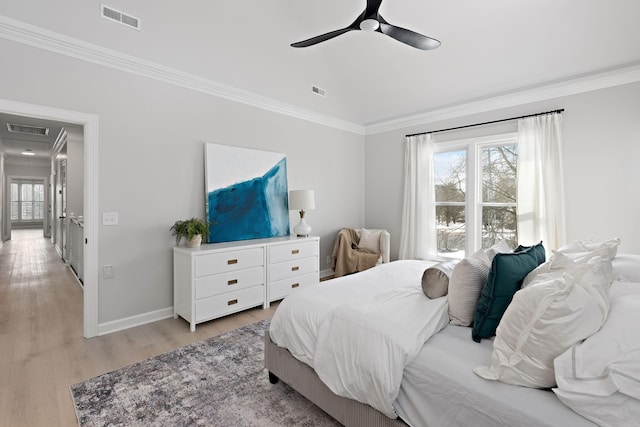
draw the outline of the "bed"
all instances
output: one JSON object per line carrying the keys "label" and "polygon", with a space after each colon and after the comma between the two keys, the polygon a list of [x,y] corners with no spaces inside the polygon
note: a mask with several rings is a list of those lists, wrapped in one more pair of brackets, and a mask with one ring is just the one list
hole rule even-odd
{"label": "bed", "polygon": [[[359,341],[358,336],[374,322],[383,325],[395,316],[370,313],[376,306],[368,303],[370,297],[386,299],[390,289],[408,295],[421,289],[422,272],[436,263],[426,261],[395,261],[357,274],[336,279],[304,289],[288,297],[281,303],[272,321],[269,333],[265,335],[265,363],[272,384],[281,379],[345,426],[514,426],[546,426],[569,425],[578,427],[596,425],[567,406],[550,390],[516,386],[497,381],[488,381],[473,373],[474,368],[487,364],[492,354],[494,342],[488,339],[478,343],[471,341],[471,328],[448,324],[448,317],[443,321],[443,305],[446,313],[446,297],[432,301],[430,306],[420,305],[407,309],[407,317],[415,316],[421,310],[429,313],[427,320],[417,325],[408,325],[409,334],[418,334],[423,341],[414,352],[412,343],[400,343],[401,355],[407,359],[401,371],[397,390],[383,381],[384,396],[391,396],[392,413],[375,399],[370,402],[350,390],[338,390],[345,378],[327,380],[321,357],[315,353],[315,347],[336,346],[331,341],[338,335],[338,347],[332,347],[329,353],[346,351],[347,360],[353,341]],[[341,336],[344,326],[342,317],[336,320],[337,328],[326,331],[327,320],[338,307],[348,307],[347,312],[357,312],[347,321],[359,323],[358,332],[351,335]],[[640,257],[622,258],[625,271],[640,271]],[[407,301],[392,301],[392,313],[399,313],[398,308]],[[392,360],[374,360],[375,364],[397,364],[397,354]],[[347,361],[347,368],[360,369],[360,363]],[[379,384],[365,383],[360,387],[379,388]],[[385,348],[388,343],[376,343]]]}

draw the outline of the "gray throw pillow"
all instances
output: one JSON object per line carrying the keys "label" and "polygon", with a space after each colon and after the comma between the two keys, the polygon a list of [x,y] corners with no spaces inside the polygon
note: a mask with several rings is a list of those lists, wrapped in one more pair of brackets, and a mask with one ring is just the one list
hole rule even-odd
{"label": "gray throw pillow", "polygon": [[473,322],[476,310],[476,306],[482,290],[487,280],[490,267],[490,263],[487,255],[482,249],[470,256],[460,261],[455,267],[450,279],[448,292],[449,316],[451,325],[466,326],[470,326]]}
{"label": "gray throw pillow", "polygon": [[456,264],[460,261],[458,260],[453,260],[439,263],[425,270],[422,277],[422,287],[423,291],[428,298],[433,299],[447,295],[448,291],[450,277]]}

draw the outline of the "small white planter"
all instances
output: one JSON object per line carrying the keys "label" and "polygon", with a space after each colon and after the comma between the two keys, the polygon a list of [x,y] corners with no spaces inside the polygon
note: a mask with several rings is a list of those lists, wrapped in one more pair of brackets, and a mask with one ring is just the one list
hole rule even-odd
{"label": "small white planter", "polygon": [[187,239],[186,242],[186,246],[191,248],[200,246],[202,241],[202,237],[200,234],[196,234],[192,239]]}

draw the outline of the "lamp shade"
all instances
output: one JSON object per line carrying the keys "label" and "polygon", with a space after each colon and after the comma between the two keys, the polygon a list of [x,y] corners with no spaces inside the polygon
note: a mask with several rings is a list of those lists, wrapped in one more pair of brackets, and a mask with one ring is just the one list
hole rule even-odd
{"label": "lamp shade", "polygon": [[289,210],[306,210],[315,209],[315,201],[314,190],[293,190],[289,192]]}

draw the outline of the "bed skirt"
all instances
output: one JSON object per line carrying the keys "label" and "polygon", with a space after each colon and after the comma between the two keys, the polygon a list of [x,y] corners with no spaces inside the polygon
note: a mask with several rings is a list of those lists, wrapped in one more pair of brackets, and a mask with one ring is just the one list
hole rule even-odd
{"label": "bed skirt", "polygon": [[268,331],[265,331],[265,367],[269,370],[270,377],[275,376],[304,396],[346,427],[404,427],[408,426],[400,419],[391,419],[368,405],[334,394],[319,378],[313,369],[306,364],[296,359],[285,349],[278,346],[271,341]]}

